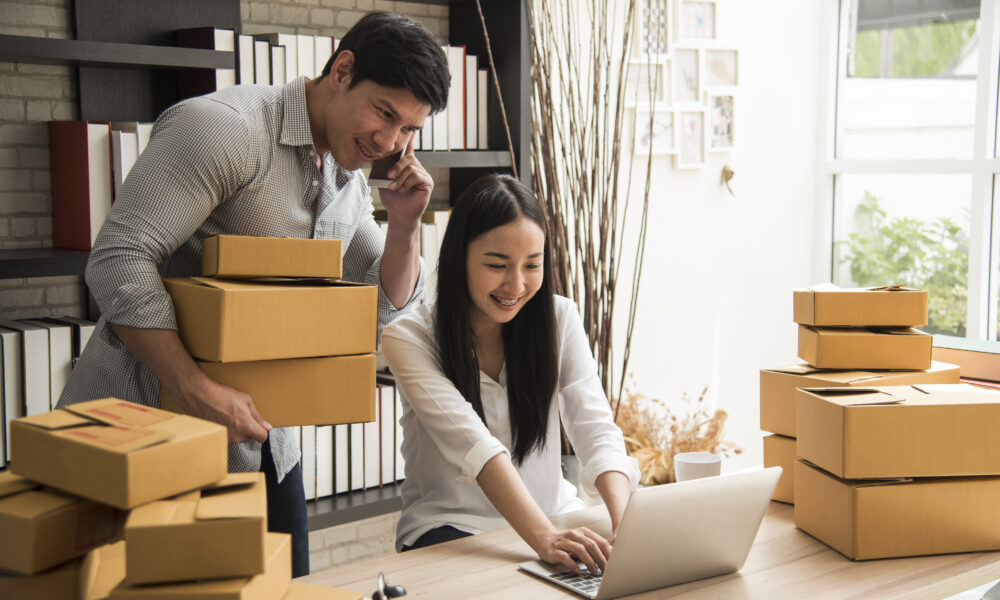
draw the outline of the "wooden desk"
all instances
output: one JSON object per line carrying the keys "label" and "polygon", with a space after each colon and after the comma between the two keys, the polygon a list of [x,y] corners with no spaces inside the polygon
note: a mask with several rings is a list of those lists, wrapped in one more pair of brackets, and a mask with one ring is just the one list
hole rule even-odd
{"label": "wooden desk", "polygon": [[[680,598],[689,599],[795,599],[896,598],[909,600],[942,598],[1000,578],[1000,552],[990,552],[853,562],[795,527],[792,506],[772,502],[746,563],[740,572],[630,596],[636,599]],[[516,564],[536,557],[529,547],[509,528],[392,556],[326,569],[302,579],[306,582],[371,593],[379,571],[384,571],[390,582],[407,587],[407,598],[460,599],[477,598],[532,600],[545,599],[567,600],[580,597],[518,570]],[[563,526],[587,525],[604,535],[609,529],[609,522],[603,505],[554,519]]]}

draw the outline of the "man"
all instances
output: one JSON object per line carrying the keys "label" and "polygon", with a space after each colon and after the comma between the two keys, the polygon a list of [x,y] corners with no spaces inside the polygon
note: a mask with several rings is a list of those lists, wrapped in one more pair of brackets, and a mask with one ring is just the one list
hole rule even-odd
{"label": "man", "polygon": [[[420,217],[428,202],[434,181],[413,155],[412,137],[429,115],[444,108],[450,81],[445,55],[424,28],[402,16],[370,12],[345,35],[320,77],[308,81],[303,77],[284,86],[238,86],[176,104],[158,117],[149,145],[134,166],[97,239],[88,264],[86,280],[103,314],[60,399],[59,406],[110,396],[158,408],[161,384],[187,413],[225,425],[229,431],[229,471],[264,471],[267,480],[270,529],[293,533],[293,571],[296,576],[308,573],[308,535],[298,450],[290,430],[273,429],[257,413],[249,396],[212,380],[202,373],[179,339],[172,304],[160,278],[199,275],[202,239],[218,234],[344,239],[344,277],[379,286],[379,320],[383,325],[423,295],[418,237]],[[368,186],[359,169],[376,158],[405,150],[388,175],[395,181],[379,195],[389,215],[385,238],[373,220]]]}

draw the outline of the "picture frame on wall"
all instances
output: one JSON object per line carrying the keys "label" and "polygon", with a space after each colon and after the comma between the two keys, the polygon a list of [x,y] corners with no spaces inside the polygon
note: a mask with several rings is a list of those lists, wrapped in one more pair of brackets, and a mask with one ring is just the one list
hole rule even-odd
{"label": "picture frame on wall", "polygon": [[734,96],[730,94],[710,95],[708,97],[708,142],[709,150],[715,152],[731,150],[735,144],[734,133]]}
{"label": "picture frame on wall", "polygon": [[679,0],[678,15],[678,40],[683,41],[699,41],[716,39],[716,0]]}
{"label": "picture frame on wall", "polygon": [[664,108],[650,110],[649,108],[637,107],[633,112],[635,116],[634,127],[635,136],[634,155],[662,155],[675,154],[677,150],[677,145],[674,113]]}
{"label": "picture frame on wall", "polygon": [[652,103],[664,103],[669,102],[667,93],[672,83],[667,76],[669,72],[668,61],[660,62],[633,61],[628,66],[625,96],[625,106],[630,107],[647,107]]}
{"label": "picture frame on wall", "polygon": [[702,166],[705,162],[706,155],[705,130],[705,110],[683,110],[678,112],[677,125],[678,152],[675,158],[675,168],[696,168]]}
{"label": "picture frame on wall", "polygon": [[670,45],[673,41],[671,30],[671,0],[640,0],[635,21],[635,40],[632,45],[632,53],[634,58],[652,60],[668,54]]}
{"label": "picture frame on wall", "polygon": [[699,103],[701,96],[701,74],[699,48],[690,48],[674,47],[672,103],[676,104],[691,103]]}
{"label": "picture frame on wall", "polygon": [[708,88],[732,88],[738,85],[738,51],[734,49],[706,49],[704,53],[704,85]]}

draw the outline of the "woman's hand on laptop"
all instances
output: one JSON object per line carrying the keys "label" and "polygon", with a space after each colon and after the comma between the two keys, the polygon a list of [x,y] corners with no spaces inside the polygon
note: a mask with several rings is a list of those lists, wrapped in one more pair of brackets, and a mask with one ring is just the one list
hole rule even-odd
{"label": "woman's hand on laptop", "polygon": [[604,572],[611,549],[611,544],[601,536],[586,527],[580,527],[563,531],[553,528],[540,538],[535,549],[543,561],[554,564],[560,564],[579,574],[580,570],[578,563],[583,563],[592,574],[599,575]]}

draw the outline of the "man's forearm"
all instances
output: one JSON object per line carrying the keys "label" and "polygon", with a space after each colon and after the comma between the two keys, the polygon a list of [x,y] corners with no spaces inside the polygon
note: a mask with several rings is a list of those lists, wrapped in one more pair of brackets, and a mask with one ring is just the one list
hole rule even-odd
{"label": "man's forearm", "polygon": [[163,329],[143,329],[111,324],[112,328],[129,350],[134,355],[154,373],[160,381],[174,397],[185,397],[194,394],[194,390],[208,378],[199,368],[182,343],[176,331]]}
{"label": "man's forearm", "polygon": [[[419,276],[419,239],[420,221],[395,221],[390,217],[381,264],[380,282],[385,295],[396,308],[404,306],[411,298]],[[432,268],[429,264],[426,268]]]}

